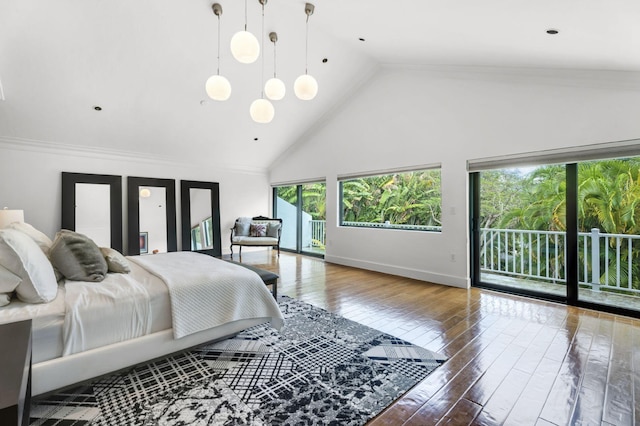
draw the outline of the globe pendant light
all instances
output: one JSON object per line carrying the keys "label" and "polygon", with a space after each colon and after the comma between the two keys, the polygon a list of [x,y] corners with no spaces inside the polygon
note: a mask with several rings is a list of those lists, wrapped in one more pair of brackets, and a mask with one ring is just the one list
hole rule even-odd
{"label": "globe pendant light", "polygon": [[272,100],[281,100],[285,95],[286,91],[286,87],[283,81],[277,78],[276,69],[276,52],[277,32],[270,32],[269,37],[274,46],[274,76],[265,83],[264,90],[266,97]]}
{"label": "globe pendant light", "polygon": [[[262,55],[261,64],[262,62],[261,71],[261,81],[260,85],[262,90],[261,96],[262,97],[252,102],[250,109],[250,116],[255,122],[264,124],[269,123],[273,120],[275,113],[274,108],[270,101],[264,98],[264,87],[263,83],[264,73],[264,55]],[[264,7],[268,0],[259,0],[262,6],[262,27],[261,35],[262,46],[264,43]]]}
{"label": "globe pendant light", "polygon": [[247,31],[247,0],[245,0],[245,22],[244,31],[237,32],[231,39],[230,46],[231,51],[234,58],[241,63],[248,64],[255,62],[260,53],[260,45],[256,37],[251,33]]}
{"label": "globe pendant light", "polygon": [[265,124],[270,123],[273,119],[275,114],[275,110],[272,103],[267,100],[268,99],[260,98],[252,102],[250,109],[250,113],[251,117],[254,121],[258,123]]}
{"label": "globe pendant light", "polygon": [[294,83],[294,92],[299,99],[306,100],[311,100],[317,95],[318,89],[318,84],[314,77],[308,74],[308,28],[309,16],[313,14],[315,6],[310,3],[306,3],[305,8],[305,14],[307,15],[306,24],[306,33],[305,56],[305,73],[297,78]]}
{"label": "globe pendant light", "polygon": [[312,100],[317,95],[318,89],[318,84],[314,77],[308,74],[303,74],[296,79],[294,83],[294,91],[297,97],[302,100]]}
{"label": "globe pendant light", "polygon": [[225,101],[230,97],[231,91],[231,86],[229,82],[225,77],[220,75],[220,16],[222,13],[222,8],[220,4],[214,3],[212,7],[214,13],[218,18],[218,44],[217,63],[218,65],[217,70],[217,74],[213,75],[206,80],[205,88],[206,92],[211,99],[221,101]]}

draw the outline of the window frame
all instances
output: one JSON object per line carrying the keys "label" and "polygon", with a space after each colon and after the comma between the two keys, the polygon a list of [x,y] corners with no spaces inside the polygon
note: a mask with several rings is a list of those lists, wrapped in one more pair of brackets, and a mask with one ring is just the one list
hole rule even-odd
{"label": "window frame", "polygon": [[360,174],[346,175],[338,176],[338,208],[339,210],[338,227],[357,228],[378,229],[425,232],[433,232],[442,233],[442,225],[438,226],[430,225],[417,225],[381,223],[344,221],[344,183],[358,179],[367,178],[371,178],[401,174],[417,173],[437,170],[440,176],[440,215],[439,220],[442,221],[442,168],[440,164],[433,165],[418,166],[407,168],[386,170]]}

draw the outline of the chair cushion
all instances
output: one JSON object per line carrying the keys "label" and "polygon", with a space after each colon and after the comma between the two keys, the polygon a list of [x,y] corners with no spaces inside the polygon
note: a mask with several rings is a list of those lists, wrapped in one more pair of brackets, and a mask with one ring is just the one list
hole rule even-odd
{"label": "chair cushion", "polygon": [[267,237],[233,237],[232,242],[234,244],[243,245],[268,246],[277,245],[278,243],[277,238]]}

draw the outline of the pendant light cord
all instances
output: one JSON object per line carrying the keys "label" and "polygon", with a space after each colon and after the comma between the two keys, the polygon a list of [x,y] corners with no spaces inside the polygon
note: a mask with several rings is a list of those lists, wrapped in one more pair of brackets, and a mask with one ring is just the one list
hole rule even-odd
{"label": "pendant light cord", "polygon": [[245,23],[244,30],[247,31],[247,0],[245,0]]}
{"label": "pendant light cord", "polygon": [[308,74],[308,35],[309,19],[309,15],[307,14],[306,22],[306,26],[305,45],[305,74]]}
{"label": "pendant light cord", "polygon": [[264,98],[264,43],[264,3],[262,3],[262,19],[261,40],[261,48],[262,52],[261,57],[261,98]]}
{"label": "pendant light cord", "polygon": [[217,75],[220,75],[220,16],[218,15],[218,34],[217,53]]}
{"label": "pendant light cord", "polygon": [[277,72],[276,65],[277,67],[276,48],[276,41],[272,42],[274,43],[274,78],[277,78]]}

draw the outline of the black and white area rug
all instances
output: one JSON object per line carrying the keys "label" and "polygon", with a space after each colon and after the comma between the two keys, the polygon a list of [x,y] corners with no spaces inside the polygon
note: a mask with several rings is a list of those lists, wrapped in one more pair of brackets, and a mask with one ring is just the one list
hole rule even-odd
{"label": "black and white area rug", "polygon": [[233,338],[213,344],[206,344],[190,351],[133,368],[127,371],[98,379],[89,384],[33,401],[31,409],[31,425],[266,425],[363,425],[444,362],[446,357],[313,306],[285,296],[278,299],[286,324],[279,333],[267,324],[250,328]]}

